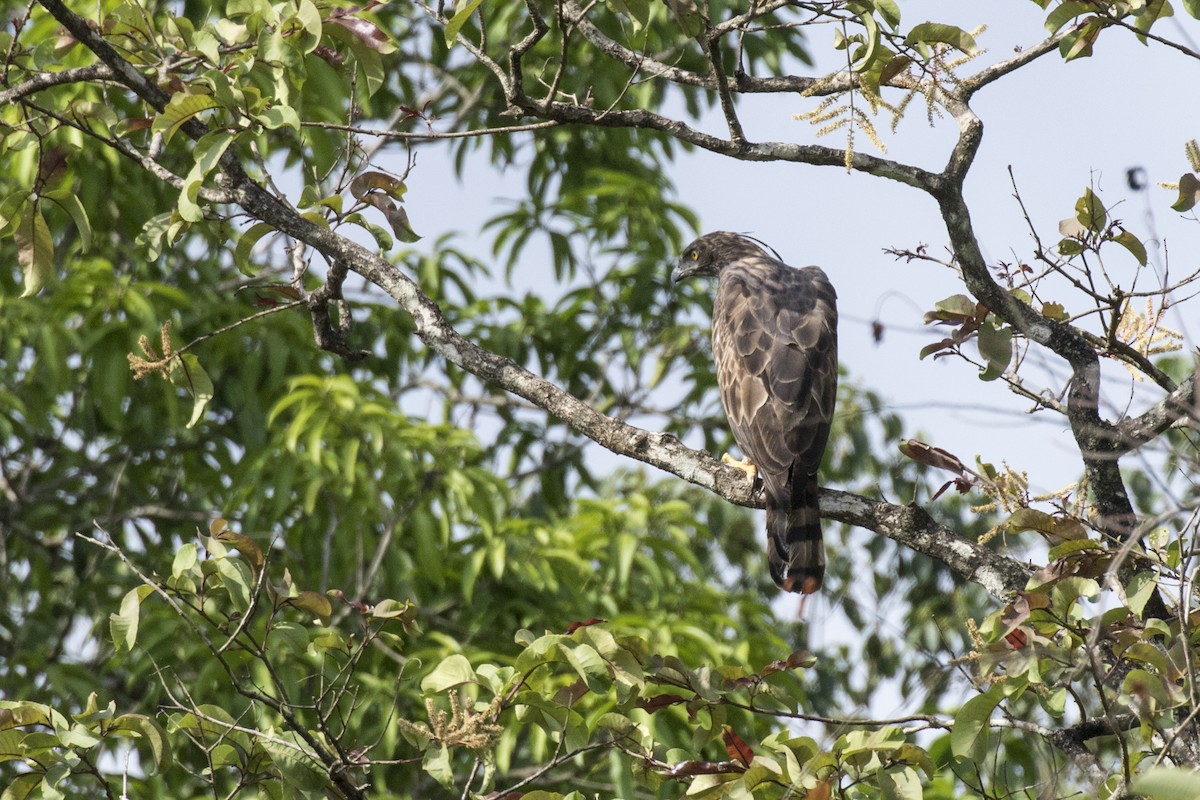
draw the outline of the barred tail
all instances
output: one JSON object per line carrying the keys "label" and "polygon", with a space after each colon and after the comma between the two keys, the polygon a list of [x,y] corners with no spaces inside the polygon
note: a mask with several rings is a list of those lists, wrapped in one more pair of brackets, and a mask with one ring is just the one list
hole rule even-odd
{"label": "barred tail", "polygon": [[822,585],[825,563],[823,540],[818,505],[818,487],[815,476],[802,476],[793,488],[790,507],[786,502],[780,504],[767,497],[766,519],[768,546],[767,553],[770,573],[776,584],[786,591],[808,594],[818,591]]}

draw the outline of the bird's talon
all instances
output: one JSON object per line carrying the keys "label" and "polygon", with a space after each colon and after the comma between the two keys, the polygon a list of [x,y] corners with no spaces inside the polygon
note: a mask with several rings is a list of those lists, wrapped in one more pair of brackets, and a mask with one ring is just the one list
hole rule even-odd
{"label": "bird's talon", "polygon": [[722,457],[721,461],[745,473],[750,481],[753,482],[757,480],[757,468],[748,458],[736,459],[728,453],[724,453]]}

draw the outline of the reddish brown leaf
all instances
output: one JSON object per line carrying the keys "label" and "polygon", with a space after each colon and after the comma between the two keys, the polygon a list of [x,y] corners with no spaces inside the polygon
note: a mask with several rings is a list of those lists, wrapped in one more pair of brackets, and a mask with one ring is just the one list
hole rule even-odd
{"label": "reddish brown leaf", "polygon": [[639,697],[636,702],[637,707],[650,713],[653,713],[661,709],[677,704],[687,702],[687,698],[672,694],[667,693],[647,698]]}
{"label": "reddish brown leaf", "polygon": [[335,589],[331,591],[335,597],[349,606],[360,614],[365,615],[370,612],[370,605],[360,600],[352,600],[345,595],[342,589]]}
{"label": "reddish brown leaf", "polygon": [[1023,630],[1017,628],[1005,634],[1004,639],[1012,649],[1019,650],[1025,647],[1028,642],[1028,636]]}
{"label": "reddish brown leaf", "polygon": [[591,618],[584,621],[576,621],[571,623],[565,632],[565,635],[569,635],[581,628],[603,623],[608,621],[607,619],[599,618]]}
{"label": "reddish brown leaf", "polygon": [[957,339],[951,338],[944,338],[944,339],[926,346],[919,352],[919,358],[924,360],[929,354],[938,353],[942,351],[948,351],[959,343]]}
{"label": "reddish brown leaf", "polygon": [[910,439],[898,445],[901,452],[911,459],[919,463],[957,473],[961,476],[965,474],[965,467],[959,458],[945,450],[914,439]]}
{"label": "reddish brown leaf", "polygon": [[332,613],[332,605],[326,595],[310,590],[304,590],[299,592],[297,596],[284,598],[279,604],[280,607],[292,607],[318,618],[328,626]]}
{"label": "reddish brown leaf", "polygon": [[370,193],[381,192],[395,199],[401,198],[406,191],[406,186],[402,180],[378,171],[367,171],[356,176],[351,182],[349,188],[352,195],[358,200],[365,201]]}
{"label": "reddish brown leaf", "polygon": [[35,183],[35,191],[41,193],[53,188],[62,181],[67,169],[70,152],[69,148],[62,146],[54,146],[43,151],[38,168],[38,174]]}
{"label": "reddish brown leaf", "polygon": [[153,118],[129,118],[124,120],[121,128],[122,134],[126,134],[151,128],[153,123]]}
{"label": "reddish brown leaf", "polygon": [[[349,16],[358,9],[334,9],[326,21],[338,25],[349,31],[362,42],[365,46],[378,52],[383,52],[390,49],[390,41],[388,36],[374,23],[358,17]],[[368,8],[372,7],[377,4],[372,4]]]}
{"label": "reddish brown leaf", "polygon": [[319,45],[313,50],[314,54],[330,65],[336,68],[340,68],[344,65],[345,59],[335,50],[325,45]]}
{"label": "reddish brown leaf", "polygon": [[931,501],[935,500],[943,494],[946,490],[952,486],[961,494],[967,493],[973,487],[973,482],[967,478],[961,477],[957,477],[941,486],[936,493],[932,496]]}
{"label": "reddish brown leaf", "polygon": [[585,681],[580,678],[573,683],[558,690],[554,696],[554,702],[561,706],[572,707],[581,698],[588,693],[589,689]]}
{"label": "reddish brown leaf", "polygon": [[827,780],[819,783],[807,792],[805,796],[805,800],[828,800],[831,796],[831,782]]}
{"label": "reddish brown leaf", "polygon": [[753,752],[741,737],[728,725],[722,725],[722,738],[727,752],[730,757],[745,767],[749,766],[754,757]]}
{"label": "reddish brown leaf", "polygon": [[798,650],[791,653],[786,659],[778,660],[771,662],[762,668],[759,673],[760,678],[777,672],[811,666],[815,663],[815,659],[809,652],[802,650]]}
{"label": "reddish brown leaf", "polygon": [[264,561],[264,557],[260,546],[250,537],[223,528],[214,534],[213,538],[226,544],[238,550],[250,563],[255,573],[261,571]]}

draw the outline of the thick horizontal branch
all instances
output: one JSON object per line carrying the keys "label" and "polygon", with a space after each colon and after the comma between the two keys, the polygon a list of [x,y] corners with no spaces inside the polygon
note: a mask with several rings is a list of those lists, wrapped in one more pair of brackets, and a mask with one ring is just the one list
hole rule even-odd
{"label": "thick horizontal branch", "polygon": [[[736,142],[699,131],[678,120],[645,110],[606,110],[566,103],[556,102],[545,105],[523,95],[510,97],[510,102],[524,114],[567,123],[604,127],[645,129],[664,133],[680,141],[700,147],[711,152],[744,161],[782,161],[822,166],[845,166],[845,149],[815,145],[803,145],[785,142]],[[851,165],[854,170],[890,179],[927,191],[937,181],[935,175],[921,168],[855,151]]]}
{"label": "thick horizontal branch", "polygon": [[826,489],[820,495],[821,516],[872,530],[914,550],[938,559],[963,578],[979,585],[996,598],[1005,599],[1015,592],[1024,590],[1031,571],[1014,559],[1004,556],[974,542],[962,538],[953,530],[939,523],[923,508],[914,504],[901,506],[845,492]]}
{"label": "thick horizontal branch", "polygon": [[70,83],[111,80],[114,76],[113,71],[105,64],[94,64],[88,66],[72,68],[55,72],[47,72],[39,73],[11,87],[0,92],[0,106],[15,102],[42,90]]}
{"label": "thick horizontal branch", "polygon": [[1132,450],[1159,435],[1181,419],[1187,418],[1193,427],[1200,427],[1200,400],[1197,396],[1197,373],[1195,369],[1177,388],[1152,407],[1137,417],[1127,419],[1118,424],[1118,428],[1123,436],[1128,449]]}
{"label": "thick horizontal branch", "polygon": [[1021,49],[1013,56],[1005,60],[989,66],[963,80],[957,87],[956,94],[963,102],[967,102],[976,91],[1006,75],[1055,50],[1063,38],[1069,35],[1082,26],[1082,22],[1074,26],[1070,26],[1032,46]]}
{"label": "thick horizontal branch", "polygon": [[456,131],[404,131],[316,121],[301,121],[301,127],[307,127],[339,131],[360,135],[386,139],[393,139],[415,141],[429,141],[486,137],[538,130],[557,127],[560,123],[551,120],[534,123],[493,128],[484,128]]}

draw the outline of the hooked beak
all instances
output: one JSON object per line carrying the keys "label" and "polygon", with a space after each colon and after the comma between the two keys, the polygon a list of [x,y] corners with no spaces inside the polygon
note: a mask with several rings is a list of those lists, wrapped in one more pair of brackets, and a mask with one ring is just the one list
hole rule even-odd
{"label": "hooked beak", "polygon": [[696,273],[698,270],[694,264],[681,262],[676,267],[671,274],[671,283],[676,284]]}

